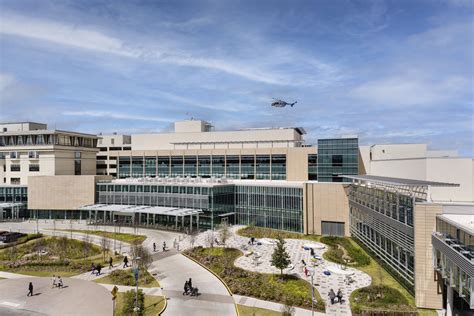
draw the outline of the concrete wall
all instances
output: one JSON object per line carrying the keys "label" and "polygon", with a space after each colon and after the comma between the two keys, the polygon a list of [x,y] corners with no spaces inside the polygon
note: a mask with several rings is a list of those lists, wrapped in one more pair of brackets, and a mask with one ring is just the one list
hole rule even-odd
{"label": "concrete wall", "polygon": [[6,132],[17,132],[21,131],[42,130],[46,130],[47,128],[47,124],[38,123],[30,122],[19,122],[17,123],[0,123],[0,132],[3,132],[4,129],[6,129]]}
{"label": "concrete wall", "polygon": [[[291,147],[295,144],[291,142],[287,145],[285,141],[302,140],[302,136],[293,129],[269,129],[267,130],[252,130],[232,131],[210,132],[194,132],[172,133],[146,134],[142,134],[132,135],[132,150],[161,150],[184,149],[192,149],[237,148],[256,148],[258,146],[255,143],[233,143],[233,142],[284,141],[284,143],[275,143],[273,147]],[[182,142],[193,142],[222,143],[218,144],[173,145],[172,143],[179,143]],[[271,143],[259,143],[258,147],[272,147]]]}
{"label": "concrete wall", "polygon": [[349,206],[347,193],[348,185],[337,183],[314,183],[308,182],[303,185],[303,209],[304,231],[305,234],[310,234],[321,235],[321,221],[341,222],[345,222],[345,236],[350,236],[349,227]]}
{"label": "concrete wall", "polygon": [[431,188],[431,197],[433,201],[451,201],[472,202],[474,199],[474,170],[472,158],[466,158],[455,157],[451,158],[431,158],[409,159],[401,159],[378,161],[372,161],[370,165],[370,174],[372,175],[393,177],[443,182],[460,184],[460,187],[435,187]]}
{"label": "concrete wall", "polygon": [[51,210],[73,210],[85,205],[95,204],[95,184],[98,179],[110,179],[110,177],[89,175],[81,176],[68,176],[37,176],[29,178],[28,191],[28,209]]}
{"label": "concrete wall", "polygon": [[442,309],[442,285],[438,279],[433,266],[433,258],[431,238],[432,233],[436,231],[436,215],[444,213],[442,204],[416,203],[414,211],[414,239],[415,261],[415,296],[416,306],[420,308]]}

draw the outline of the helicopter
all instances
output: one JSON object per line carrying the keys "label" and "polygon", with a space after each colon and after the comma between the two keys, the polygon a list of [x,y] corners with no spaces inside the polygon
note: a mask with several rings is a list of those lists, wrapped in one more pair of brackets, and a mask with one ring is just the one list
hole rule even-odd
{"label": "helicopter", "polygon": [[273,98],[275,101],[271,103],[271,106],[279,108],[282,108],[288,105],[290,105],[292,107],[298,102],[296,101],[292,103],[289,103],[285,101],[278,99]]}

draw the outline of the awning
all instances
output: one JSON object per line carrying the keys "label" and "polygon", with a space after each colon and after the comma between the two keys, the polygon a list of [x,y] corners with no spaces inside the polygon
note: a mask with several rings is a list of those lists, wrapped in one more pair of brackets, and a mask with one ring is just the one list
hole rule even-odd
{"label": "awning", "polygon": [[0,203],[0,209],[6,208],[17,207],[26,206],[26,203],[12,202],[8,202],[4,203]]}
{"label": "awning", "polygon": [[181,208],[167,207],[154,206],[134,205],[128,205],[106,204],[94,204],[80,207],[79,210],[89,210],[110,211],[120,213],[125,213],[129,214],[140,213],[162,215],[180,216],[184,216],[197,215],[203,212],[202,210],[198,209]]}

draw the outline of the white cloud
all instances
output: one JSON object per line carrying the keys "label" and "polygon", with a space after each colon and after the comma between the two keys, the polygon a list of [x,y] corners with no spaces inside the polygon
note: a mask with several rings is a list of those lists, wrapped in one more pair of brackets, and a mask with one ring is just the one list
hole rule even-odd
{"label": "white cloud", "polygon": [[58,44],[71,46],[79,48],[120,55],[130,57],[134,57],[133,52],[126,48],[121,40],[108,36],[96,31],[50,21],[24,17],[14,14],[7,14],[3,13],[0,25],[0,33],[10,35],[25,37],[37,40],[53,42]]}
{"label": "white cloud", "polygon": [[147,121],[160,122],[164,122],[169,123],[175,121],[172,119],[170,119],[145,115],[136,115],[124,113],[111,112],[107,111],[102,111],[86,110],[84,111],[66,111],[62,113],[62,115],[69,116],[76,116],[89,117],[104,118],[121,119],[126,120]]}
{"label": "white cloud", "polygon": [[4,73],[0,73],[0,92],[2,92],[4,91],[9,87],[16,83],[16,81],[15,77],[9,74]]}
{"label": "white cloud", "polygon": [[400,75],[367,82],[360,85],[351,91],[351,95],[355,97],[369,102],[376,105],[400,106],[421,105],[426,105],[435,104],[456,98],[457,94],[463,91],[469,83],[468,79],[458,76],[453,76],[436,80],[430,80],[414,75]]}
{"label": "white cloud", "polygon": [[[21,16],[14,13],[3,13],[0,25],[0,33],[13,36],[20,36],[40,41],[44,41],[67,46],[141,60],[152,63],[162,63],[180,66],[196,67],[213,70],[244,78],[252,81],[281,86],[312,86],[330,83],[339,78],[334,67],[307,56],[302,55],[292,50],[287,52],[283,46],[279,48],[264,59],[254,54],[248,58],[231,59],[233,58],[201,57],[202,53],[194,53],[188,46],[186,49],[174,48],[163,49],[163,47],[170,47],[175,45],[167,45],[166,40],[162,38],[159,46],[152,45],[146,46],[134,44],[93,29],[46,20]],[[302,71],[290,72],[286,71],[278,72],[276,68],[290,64],[292,69],[302,69]],[[286,51],[288,56],[282,57],[280,51]],[[304,72],[310,68],[313,68],[309,75]],[[169,39],[170,43],[176,41]],[[266,64],[266,69],[261,67]]]}

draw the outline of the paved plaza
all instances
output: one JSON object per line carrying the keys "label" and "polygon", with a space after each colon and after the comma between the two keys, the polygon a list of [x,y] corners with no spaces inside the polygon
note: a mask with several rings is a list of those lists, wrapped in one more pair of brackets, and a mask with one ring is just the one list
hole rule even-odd
{"label": "paved plaza", "polygon": [[[93,316],[112,315],[113,306],[110,292],[105,288],[95,283],[76,279],[64,278],[64,288],[51,288],[51,278],[25,277],[0,280],[0,315],[53,315],[51,316],[86,315]],[[32,282],[34,287],[34,296],[27,297],[29,282]]]}
{"label": "paved plaza", "polygon": [[[306,240],[296,239],[285,239],[285,246],[291,258],[292,268],[284,271],[285,273],[296,275],[310,282],[311,278],[305,276],[301,260],[305,261],[310,269],[314,269],[314,276],[313,280],[315,285],[326,305],[326,313],[332,315],[351,315],[349,303],[350,294],[356,289],[370,285],[371,279],[369,275],[361,271],[354,268],[344,268],[323,259],[319,260],[319,264],[313,268],[312,262],[309,250],[304,250],[303,246],[307,244],[318,244],[318,243]],[[225,246],[242,250],[244,253],[251,252],[258,255],[241,256],[235,262],[236,266],[246,270],[262,273],[280,273],[280,271],[272,266],[270,262],[274,247],[275,240],[268,239],[264,239],[261,245],[248,245],[249,238],[238,236],[235,232],[245,226],[236,226],[232,227],[232,234]],[[342,304],[338,303],[331,305],[328,295],[331,288],[336,292],[340,289],[342,290],[344,297]],[[208,247],[207,240],[208,231],[198,235],[195,240],[194,246],[201,246]],[[353,283],[347,284],[345,275],[333,273],[326,275],[322,272],[328,270],[328,268],[335,268],[346,274],[352,274],[350,277]],[[179,244],[181,248],[190,248],[190,237]],[[315,249],[315,255],[321,258],[327,247],[323,249]],[[215,231],[215,237],[218,238],[218,233]]]}

